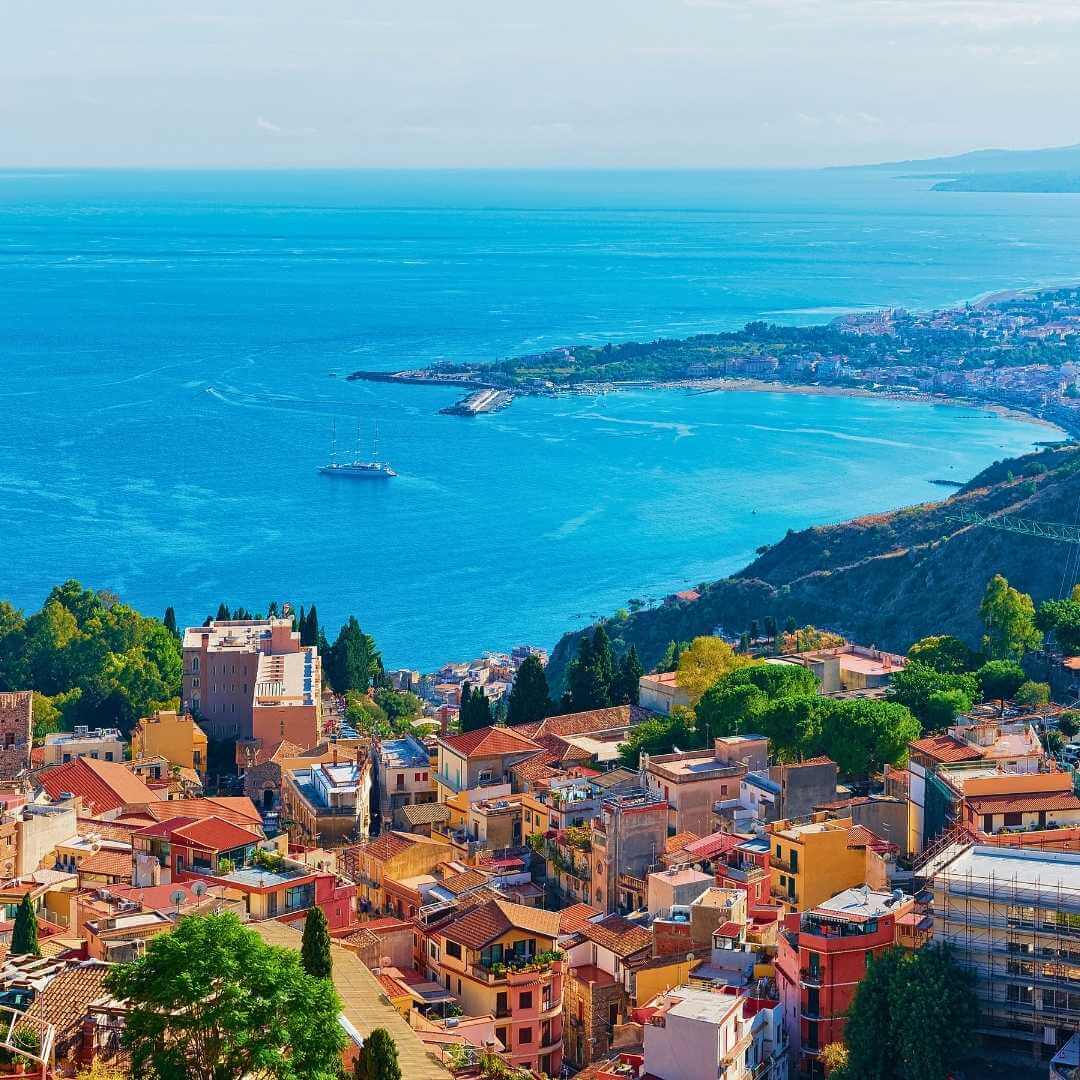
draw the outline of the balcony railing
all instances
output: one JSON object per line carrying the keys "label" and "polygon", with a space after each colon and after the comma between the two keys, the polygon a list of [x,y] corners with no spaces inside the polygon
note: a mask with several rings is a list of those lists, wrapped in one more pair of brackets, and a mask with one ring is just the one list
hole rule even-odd
{"label": "balcony railing", "polygon": [[823,974],[820,969],[813,969],[808,968],[800,970],[800,979],[803,984],[807,986],[821,987],[822,983]]}

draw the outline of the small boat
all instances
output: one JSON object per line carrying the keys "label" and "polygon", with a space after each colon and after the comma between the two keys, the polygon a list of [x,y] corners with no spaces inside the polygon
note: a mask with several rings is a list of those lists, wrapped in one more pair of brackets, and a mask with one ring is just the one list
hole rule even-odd
{"label": "small boat", "polygon": [[370,479],[388,479],[398,475],[388,462],[381,461],[378,456],[378,425],[375,425],[372,460],[362,460],[360,454],[360,433],[358,424],[356,458],[351,461],[338,462],[336,444],[336,422],[332,427],[332,440],[331,461],[317,470],[323,475]]}

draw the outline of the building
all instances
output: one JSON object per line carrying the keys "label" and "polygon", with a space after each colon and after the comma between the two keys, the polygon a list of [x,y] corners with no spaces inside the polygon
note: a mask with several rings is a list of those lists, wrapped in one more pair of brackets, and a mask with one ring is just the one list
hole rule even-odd
{"label": "building", "polygon": [[283,810],[289,825],[290,838],[294,843],[305,846],[332,847],[365,838],[370,834],[370,813],[372,782],[370,761],[364,751],[358,750],[353,759],[334,760],[302,769],[285,772],[282,792]]}
{"label": "building", "polygon": [[686,984],[667,991],[633,1012],[643,1025],[644,1075],[662,1080],[786,1080],[785,1040],[779,1001],[752,996],[734,987],[706,987]]}
{"label": "building", "polygon": [[690,699],[688,692],[677,684],[677,672],[663,672],[642,675],[639,680],[639,706],[652,712],[669,715],[673,707],[678,705],[689,707]]}
{"label": "building", "polygon": [[152,715],[139,720],[132,732],[132,758],[163,757],[172,765],[191,770],[202,776],[206,771],[208,739],[206,735],[190,714],[167,710],[159,710]]}
{"label": "building", "polygon": [[714,803],[739,796],[740,780],[751,770],[765,770],[768,766],[768,741],[764,736],[749,735],[717,739],[713,749],[658,755],[641,754],[640,768],[646,789],[662,796],[670,806],[669,829],[672,834],[690,832],[702,837],[712,831]]}
{"label": "building", "polygon": [[933,878],[933,939],[950,944],[956,960],[972,972],[983,1018],[977,1033],[994,1054],[1017,1052],[1027,1061],[1052,1058],[1077,1030],[1080,1010],[1080,853],[1022,849],[970,843],[954,845],[945,853]]}
{"label": "building", "polygon": [[805,667],[814,674],[820,685],[820,693],[828,695],[864,691],[882,691],[889,686],[893,673],[906,665],[906,658],[902,655],[848,643],[838,647],[789,654],[768,658],[766,662],[789,664]]}
{"label": "building", "polygon": [[370,744],[368,738],[335,736],[321,741],[316,745],[306,749],[284,739],[267,744],[253,740],[238,741],[236,749],[236,764],[243,781],[244,793],[266,812],[280,808],[284,774],[291,770],[308,768],[354,755],[358,749],[367,749]]}
{"label": "building", "polygon": [[589,902],[607,912],[628,911],[638,906],[632,897],[642,895],[647,872],[658,865],[667,841],[669,804],[662,794],[641,789],[611,793],[604,797],[590,837],[592,882]]}
{"label": "building", "polygon": [[775,970],[786,1030],[799,1075],[817,1079],[826,1075],[818,1056],[825,1045],[842,1040],[846,1013],[871,959],[899,942],[899,919],[913,911],[914,899],[902,893],[875,892],[863,886],[846,890],[803,913],[786,916],[779,935]]}
{"label": "building", "polygon": [[29,768],[33,726],[32,715],[33,691],[0,692],[0,779],[12,779]]}
{"label": "building", "polygon": [[66,763],[46,768],[36,774],[36,785],[52,800],[61,800],[70,795],[82,799],[83,810],[96,817],[118,816],[125,809],[165,800],[163,793],[150,787],[130,769],[121,763],[81,757]]}
{"label": "building", "polygon": [[427,968],[431,975],[457,996],[467,1016],[493,1015],[496,1022],[495,1035],[505,1049],[504,1058],[514,1067],[552,1076],[561,1073],[563,1052],[563,961],[554,950],[559,933],[559,914],[498,900],[488,900],[428,935]]}
{"label": "building", "polygon": [[498,727],[486,727],[457,735],[441,736],[438,740],[438,760],[436,778],[438,801],[445,802],[456,793],[477,788],[511,783],[511,766],[543,751],[543,747],[512,728]]}
{"label": "building", "polygon": [[588,917],[571,933],[560,940],[569,964],[564,1001],[565,1048],[568,1059],[576,1065],[584,1065],[604,1057],[610,1049],[615,1027],[627,1020],[634,990],[632,961],[651,956],[652,935],[645,927],[616,914],[597,919]]}
{"label": "building", "polygon": [[119,730],[114,728],[102,728],[92,729],[84,725],[76,725],[72,732],[55,732],[45,735],[43,750],[43,765],[61,764],[79,757],[84,757],[113,762],[122,762],[125,757],[125,744]]}
{"label": "building", "polygon": [[378,791],[380,818],[383,830],[392,828],[398,808],[437,800],[429,750],[415,736],[409,735],[404,737],[382,740],[374,748],[375,781]]}
{"label": "building", "polygon": [[817,906],[842,891],[863,883],[866,879],[866,855],[864,831],[854,832],[855,826],[851,819],[833,819],[823,812],[801,822],[778,821],[765,827],[771,842],[772,896],[790,911],[803,911]]}
{"label": "building", "polygon": [[447,843],[436,838],[405,833],[389,832],[369,841],[344,848],[338,852],[338,867],[340,872],[358,885],[358,897],[361,911],[381,913],[388,910],[382,882],[387,878],[397,881],[432,872],[438,864],[450,858],[450,849]]}
{"label": "building", "polygon": [[303,646],[289,619],[273,618],[261,620],[215,620],[205,626],[186,629],[183,640],[182,709],[198,718],[207,734],[216,739],[257,739],[267,745],[286,739],[304,748],[314,745],[321,735],[321,663],[315,646]]}

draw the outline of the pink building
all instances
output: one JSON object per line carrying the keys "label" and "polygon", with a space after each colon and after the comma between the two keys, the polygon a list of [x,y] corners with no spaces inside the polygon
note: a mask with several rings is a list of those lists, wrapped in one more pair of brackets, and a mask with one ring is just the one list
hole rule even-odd
{"label": "pink building", "polygon": [[255,739],[268,746],[284,738],[304,749],[317,744],[321,733],[321,662],[315,646],[303,646],[289,619],[213,621],[207,626],[187,628],[183,642],[182,708],[196,716],[211,738]]}

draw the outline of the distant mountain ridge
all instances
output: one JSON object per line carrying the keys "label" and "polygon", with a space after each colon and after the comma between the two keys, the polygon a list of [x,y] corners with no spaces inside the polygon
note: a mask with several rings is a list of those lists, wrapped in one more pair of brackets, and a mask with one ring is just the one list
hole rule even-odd
{"label": "distant mountain ridge", "polygon": [[[772,616],[782,627],[787,619],[835,630],[859,642],[904,652],[920,636],[950,632],[977,646],[980,637],[979,602],[988,580],[999,571],[1038,602],[1067,592],[1080,570],[1073,545],[958,522],[952,515],[959,508],[990,515],[1006,512],[1032,520],[1073,523],[1080,520],[1080,446],[1069,444],[993,464],[948,499],[787,534],[742,571],[708,586],[698,600],[668,604],[607,621],[606,627],[618,651],[634,645],[647,670],[658,662],[669,640],[684,641],[719,628],[734,636]],[[557,694],[583,629],[565,634],[552,652],[548,679]]]}
{"label": "distant mountain ridge", "polygon": [[1038,149],[1016,150],[997,148],[979,149],[955,155],[903,160],[842,167],[848,169],[869,170],[918,171],[972,173],[1061,172],[1080,171],[1080,143],[1064,146]]}

